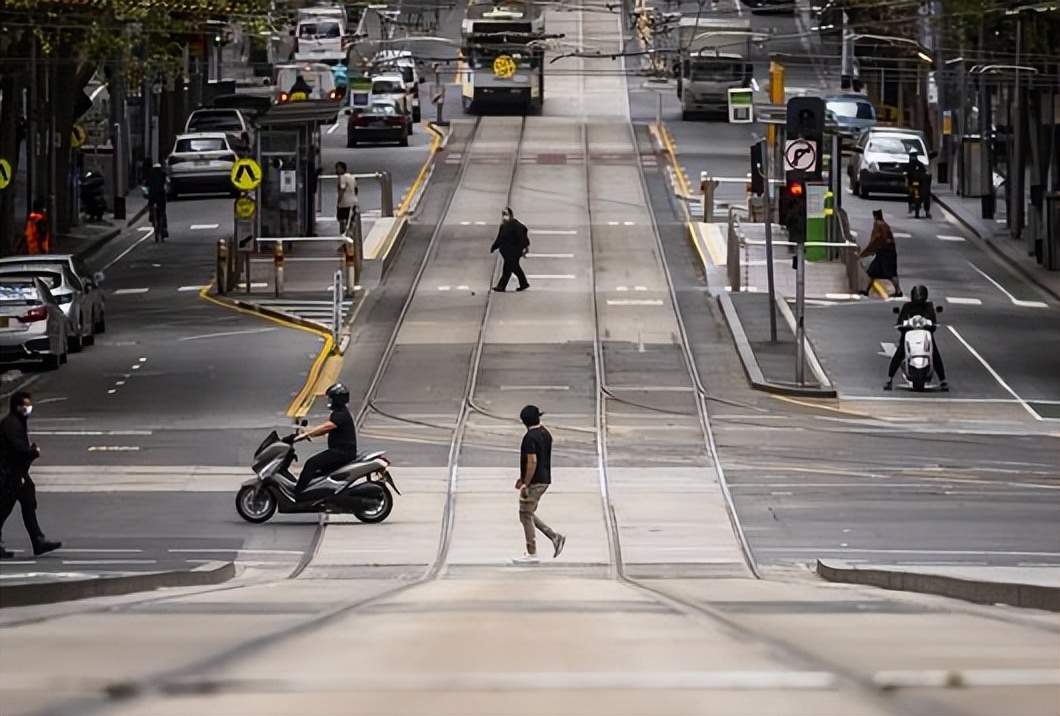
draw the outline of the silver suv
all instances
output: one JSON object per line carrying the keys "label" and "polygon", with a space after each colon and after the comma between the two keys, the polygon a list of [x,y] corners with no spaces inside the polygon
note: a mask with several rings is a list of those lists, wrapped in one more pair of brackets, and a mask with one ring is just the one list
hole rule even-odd
{"label": "silver suv", "polygon": [[868,198],[871,192],[903,194],[907,193],[905,171],[911,151],[915,153],[926,168],[930,166],[930,159],[935,153],[929,153],[924,133],[918,130],[888,127],[874,127],[861,133],[854,145],[847,171],[852,191],[862,198]]}

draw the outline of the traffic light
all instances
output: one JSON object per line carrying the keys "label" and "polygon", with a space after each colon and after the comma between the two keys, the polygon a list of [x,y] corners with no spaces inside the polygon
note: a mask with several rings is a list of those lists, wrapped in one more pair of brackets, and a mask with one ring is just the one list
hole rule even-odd
{"label": "traffic light", "polygon": [[807,178],[818,180],[822,178],[821,157],[823,153],[826,106],[824,100],[819,97],[794,97],[787,102],[786,122],[787,140],[803,139],[815,143],[815,157],[812,167],[799,167],[804,170]]}
{"label": "traffic light", "polygon": [[803,243],[806,239],[807,205],[806,188],[805,180],[800,178],[789,178],[786,183],[781,189],[781,198],[779,208],[779,222],[787,228],[790,240],[797,243]]}

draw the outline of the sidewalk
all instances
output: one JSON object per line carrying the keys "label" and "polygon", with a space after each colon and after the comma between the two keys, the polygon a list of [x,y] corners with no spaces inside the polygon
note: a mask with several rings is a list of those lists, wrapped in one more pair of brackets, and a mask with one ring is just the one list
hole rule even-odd
{"label": "sidewalk", "polygon": [[105,216],[103,220],[97,222],[82,218],[81,224],[56,237],[53,243],[53,253],[62,254],[73,254],[83,259],[89,257],[111,241],[127,231],[147,214],[147,202],[137,189],[126,198],[127,220],[117,220]]}
{"label": "sidewalk", "polygon": [[840,561],[817,561],[816,573],[827,581],[867,585],[893,590],[930,594],[990,605],[1002,604],[1024,608],[1060,612],[1060,567],[975,567],[854,564]]}
{"label": "sidewalk", "polygon": [[1055,298],[1060,300],[1060,272],[1047,270],[1037,262],[1033,254],[1028,254],[1027,241],[1013,239],[1005,223],[981,218],[981,205],[979,197],[962,197],[955,194],[950,185],[939,185],[933,188],[932,196],[937,203],[989,248],[994,250],[1010,265],[1024,276]]}

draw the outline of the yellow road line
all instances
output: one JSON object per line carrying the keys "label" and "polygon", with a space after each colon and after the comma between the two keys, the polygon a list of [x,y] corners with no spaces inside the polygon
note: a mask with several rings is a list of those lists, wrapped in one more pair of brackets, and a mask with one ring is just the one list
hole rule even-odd
{"label": "yellow road line", "polygon": [[427,122],[426,127],[433,135],[428,156],[423,163],[416,178],[406,193],[401,203],[394,214],[397,216],[402,216],[407,214],[413,199],[426,178],[435,157],[441,145],[442,139],[442,135],[435,127],[433,123]]}
{"label": "yellow road line", "polygon": [[851,416],[874,420],[880,420],[880,417],[839,407],[834,407],[817,403],[813,403],[786,396],[775,394],[769,396],[775,399],[805,407],[825,410]]}
{"label": "yellow road line", "polygon": [[304,384],[288,408],[286,413],[288,417],[301,418],[307,413],[315,397],[312,393],[320,374],[322,366],[334,348],[334,342],[330,333],[299,324],[283,320],[276,317],[260,313],[224,302],[208,295],[209,290],[214,286],[214,279],[210,284],[202,288],[199,293],[200,298],[221,307],[274,322],[284,327],[305,331],[325,338],[325,343],[310,369]]}

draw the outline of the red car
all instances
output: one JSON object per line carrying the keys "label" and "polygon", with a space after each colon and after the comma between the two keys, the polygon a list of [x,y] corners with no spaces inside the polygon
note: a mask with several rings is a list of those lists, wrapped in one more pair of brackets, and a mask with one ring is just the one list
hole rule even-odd
{"label": "red car", "polygon": [[409,119],[407,115],[400,111],[394,101],[377,101],[349,116],[347,124],[347,147],[352,148],[363,142],[395,142],[402,146],[408,146],[408,139],[410,132]]}

